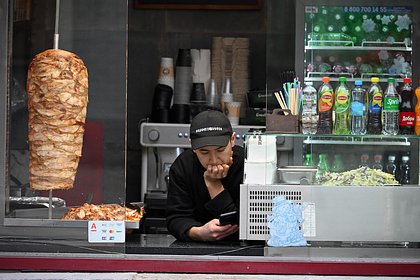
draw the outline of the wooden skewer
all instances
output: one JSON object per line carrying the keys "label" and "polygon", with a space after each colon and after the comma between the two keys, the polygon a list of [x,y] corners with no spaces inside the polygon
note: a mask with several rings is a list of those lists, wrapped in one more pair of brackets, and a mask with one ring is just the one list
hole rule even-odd
{"label": "wooden skewer", "polygon": [[278,92],[274,92],[274,94],[280,106],[284,111],[285,109],[286,111],[287,107],[282,100],[279,93]]}
{"label": "wooden skewer", "polygon": [[295,89],[293,88],[291,88],[289,94],[291,100],[290,101],[290,108],[292,115],[295,115]]}

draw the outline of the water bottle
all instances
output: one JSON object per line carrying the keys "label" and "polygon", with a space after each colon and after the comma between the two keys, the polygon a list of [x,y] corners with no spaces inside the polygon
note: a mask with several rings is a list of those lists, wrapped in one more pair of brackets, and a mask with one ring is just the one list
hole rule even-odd
{"label": "water bottle", "polygon": [[332,128],[333,124],[332,119],[332,112],[334,101],[334,91],[332,87],[329,82],[331,78],[327,77],[323,77],[322,80],[323,84],[320,87],[318,91],[318,104],[319,118],[317,130],[317,134],[332,134]]}
{"label": "water bottle", "polygon": [[400,184],[410,184],[410,171],[409,160],[409,156],[402,156],[402,160],[400,166],[400,176],[399,180]]}
{"label": "water bottle", "polygon": [[395,177],[396,177],[396,170],[397,168],[395,162],[395,156],[393,155],[389,155],[388,157],[388,161],[385,166],[385,172],[391,174]]}
{"label": "water bottle", "polygon": [[396,79],[392,78],[388,78],[388,85],[385,92],[384,97],[384,101],[382,113],[382,117],[383,123],[382,134],[389,135],[397,135],[399,131],[399,96],[396,89],[394,85]]}
{"label": "water bottle", "polygon": [[366,91],[362,87],[362,80],[355,80],[355,86],[352,90],[351,95],[351,135],[362,135],[366,134],[366,129],[367,117],[366,119],[367,112],[366,105],[367,107]]}
{"label": "water bottle", "polygon": [[317,106],[317,91],[313,86],[313,82],[305,82],[305,87],[303,88],[302,95],[303,99],[302,104],[302,134],[316,134],[317,130],[318,119]]}
{"label": "water bottle", "polygon": [[334,134],[343,135],[350,134],[350,92],[346,84],[346,77],[339,77],[339,84],[336,90],[335,95],[334,108],[335,116],[333,132]]}
{"label": "water bottle", "polygon": [[383,169],[382,159],[382,155],[380,154],[376,154],[374,157],[374,162],[372,166],[373,169],[380,170],[382,171]]}
{"label": "water bottle", "polygon": [[382,134],[382,124],[381,115],[383,103],[383,92],[379,84],[379,77],[371,77],[371,85],[368,92],[368,104],[369,102],[368,111],[368,115],[367,134]]}
{"label": "water bottle", "polygon": [[400,113],[399,116],[399,134],[413,134],[414,132],[415,120],[415,116],[414,107],[412,99],[413,95],[411,84],[411,78],[404,78],[403,80],[404,84],[402,88],[400,96],[401,96],[401,102],[399,108]]}

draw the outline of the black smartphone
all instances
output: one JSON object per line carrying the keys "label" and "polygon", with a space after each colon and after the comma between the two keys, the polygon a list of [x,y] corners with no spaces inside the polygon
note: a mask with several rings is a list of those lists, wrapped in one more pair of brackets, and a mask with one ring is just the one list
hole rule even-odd
{"label": "black smartphone", "polygon": [[219,220],[219,225],[226,225],[230,224],[233,225],[238,224],[239,219],[238,212],[236,211],[231,211],[233,212],[229,212],[221,214],[220,213]]}

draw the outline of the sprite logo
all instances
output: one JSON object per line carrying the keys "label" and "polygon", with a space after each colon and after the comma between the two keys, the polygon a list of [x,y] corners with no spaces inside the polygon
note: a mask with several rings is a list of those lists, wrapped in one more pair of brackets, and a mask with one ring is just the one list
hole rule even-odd
{"label": "sprite logo", "polygon": [[399,109],[399,101],[398,97],[385,97],[384,100],[384,110],[398,111]]}

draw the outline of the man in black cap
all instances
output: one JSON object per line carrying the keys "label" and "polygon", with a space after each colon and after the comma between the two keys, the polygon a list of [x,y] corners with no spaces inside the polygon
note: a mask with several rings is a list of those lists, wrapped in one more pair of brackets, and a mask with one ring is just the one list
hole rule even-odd
{"label": "man in black cap", "polygon": [[169,180],[167,204],[167,224],[169,232],[180,240],[192,240],[205,241],[220,240],[228,237],[232,238],[234,233],[238,231],[238,224],[220,225],[218,218],[220,214],[239,210],[239,188],[243,178],[244,156],[243,148],[235,145],[235,134],[232,129],[229,119],[221,112],[212,110],[199,113],[192,121],[190,129],[190,139],[192,148],[185,151],[178,157],[172,165],[169,174]]}

